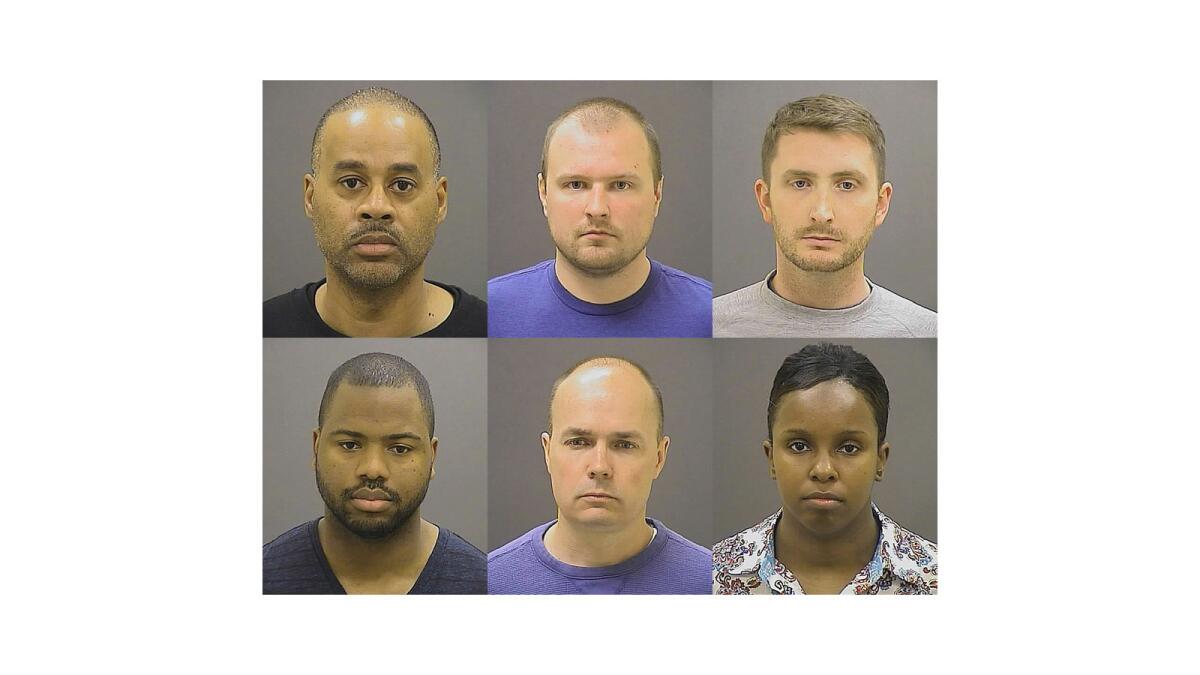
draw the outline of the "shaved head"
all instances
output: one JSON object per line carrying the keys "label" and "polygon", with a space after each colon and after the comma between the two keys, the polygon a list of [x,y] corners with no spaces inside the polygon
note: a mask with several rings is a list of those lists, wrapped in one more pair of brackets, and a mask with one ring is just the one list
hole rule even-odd
{"label": "shaved head", "polygon": [[595,356],[580,361],[559,376],[553,384],[550,395],[547,429],[552,435],[554,402],[558,395],[560,387],[569,380],[601,378],[615,370],[626,370],[637,374],[645,383],[652,398],[657,420],[657,439],[663,438],[663,423],[664,417],[661,391],[644,368],[635,362],[616,356]]}

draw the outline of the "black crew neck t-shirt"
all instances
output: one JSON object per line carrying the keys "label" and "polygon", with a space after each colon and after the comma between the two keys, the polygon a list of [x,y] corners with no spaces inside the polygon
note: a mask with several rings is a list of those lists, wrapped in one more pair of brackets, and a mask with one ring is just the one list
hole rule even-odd
{"label": "black crew neck t-shirt", "polygon": [[[265,301],[263,305],[263,337],[348,337],[334,330],[321,319],[316,309],[315,298],[317,290],[326,280],[322,279]],[[451,293],[453,297],[453,306],[451,312],[443,322],[429,331],[413,337],[487,337],[487,306],[485,302],[456,286],[425,280]]]}
{"label": "black crew neck t-shirt", "polygon": [[[334,574],[320,545],[316,519],[294,527],[263,547],[263,595],[286,594],[347,594]],[[429,559],[408,594],[487,594],[487,559],[485,554],[446,528],[439,527],[438,537]]]}

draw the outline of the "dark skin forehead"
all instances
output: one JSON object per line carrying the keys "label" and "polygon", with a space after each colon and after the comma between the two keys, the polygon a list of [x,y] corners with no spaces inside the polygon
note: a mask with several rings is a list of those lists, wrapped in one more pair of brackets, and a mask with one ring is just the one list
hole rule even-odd
{"label": "dark skin forehead", "polygon": [[872,408],[860,391],[844,380],[836,379],[820,383],[810,388],[788,392],[779,399],[772,435],[776,440],[798,432],[812,435],[829,436],[853,436],[876,442],[879,435]]}

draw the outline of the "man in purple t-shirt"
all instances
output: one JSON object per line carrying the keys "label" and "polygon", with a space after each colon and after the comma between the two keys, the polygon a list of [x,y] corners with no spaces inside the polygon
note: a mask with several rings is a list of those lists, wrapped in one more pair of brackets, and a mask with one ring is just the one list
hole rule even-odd
{"label": "man in purple t-shirt", "polygon": [[537,190],[556,250],[554,259],[489,280],[489,337],[711,337],[712,283],[647,258],[646,250],[662,198],[662,168],[657,134],[636,108],[620,100],[597,98],[580,102],[561,114],[548,128],[544,143]]}
{"label": "man in purple t-shirt", "polygon": [[557,520],[538,526],[488,555],[488,594],[709,594],[711,590],[711,552],[679,535],[645,513],[651,487],[665,465],[670,438],[663,434],[662,394],[641,366],[619,357],[594,357],[579,363],[558,378],[551,391],[548,431],[540,435],[558,514]]}

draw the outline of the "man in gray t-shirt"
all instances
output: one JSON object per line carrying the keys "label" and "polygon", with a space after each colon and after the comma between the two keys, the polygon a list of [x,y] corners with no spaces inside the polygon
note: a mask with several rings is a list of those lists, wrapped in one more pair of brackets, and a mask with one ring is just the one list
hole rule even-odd
{"label": "man in gray t-shirt", "polygon": [[864,252],[874,232],[887,216],[893,186],[884,180],[885,152],[883,131],[869,111],[851,100],[829,94],[792,101],[778,110],[765,135],[762,152],[762,177],[755,182],[755,195],[764,220],[773,226],[778,266],[763,281],[713,300],[713,337],[936,337],[936,313],[868,281],[864,271]]}

